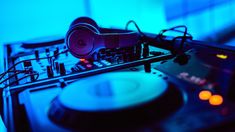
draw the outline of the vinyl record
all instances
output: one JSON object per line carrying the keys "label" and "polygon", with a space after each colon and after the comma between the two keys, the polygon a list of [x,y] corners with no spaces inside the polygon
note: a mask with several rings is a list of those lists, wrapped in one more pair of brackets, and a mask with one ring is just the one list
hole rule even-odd
{"label": "vinyl record", "polygon": [[[83,79],[69,85],[60,93],[52,103],[49,112],[49,117],[54,121],[60,124],[74,128],[87,128],[91,125],[95,128],[100,128],[109,127],[113,128],[118,127],[115,125],[124,126],[135,125],[139,123],[145,121],[150,120],[155,117],[160,118],[166,115],[171,111],[174,111],[175,108],[180,106],[182,99],[179,92],[175,92],[173,97],[170,89],[169,84],[163,79],[153,75],[145,73],[125,72],[120,72],[118,73],[112,73],[100,75],[95,76]],[[175,105],[169,109],[168,105],[172,103],[164,104],[169,101],[171,95]]]}

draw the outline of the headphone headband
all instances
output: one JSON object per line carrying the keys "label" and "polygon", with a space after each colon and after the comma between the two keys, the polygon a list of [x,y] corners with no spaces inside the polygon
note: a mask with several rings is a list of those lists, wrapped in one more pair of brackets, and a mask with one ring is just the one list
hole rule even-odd
{"label": "headphone headband", "polygon": [[130,47],[136,45],[137,41],[138,43],[139,38],[139,34],[133,31],[125,30],[115,29],[101,28],[101,34],[99,34],[99,36],[103,37],[104,40],[104,44],[106,48],[110,48],[125,47]]}

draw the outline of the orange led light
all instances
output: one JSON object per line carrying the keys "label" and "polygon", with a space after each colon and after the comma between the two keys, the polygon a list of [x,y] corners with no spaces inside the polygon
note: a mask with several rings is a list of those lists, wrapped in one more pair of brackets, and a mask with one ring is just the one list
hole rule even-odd
{"label": "orange led light", "polygon": [[223,54],[216,54],[216,57],[222,59],[227,59],[229,57],[227,55]]}
{"label": "orange led light", "polygon": [[81,58],[80,61],[82,62],[86,61],[86,59]]}
{"label": "orange led light", "polygon": [[223,97],[220,95],[214,95],[210,97],[209,102],[211,105],[216,106],[221,105],[223,102]]}
{"label": "orange led light", "polygon": [[202,100],[209,100],[212,95],[212,93],[211,92],[207,90],[204,90],[199,93],[199,98]]}

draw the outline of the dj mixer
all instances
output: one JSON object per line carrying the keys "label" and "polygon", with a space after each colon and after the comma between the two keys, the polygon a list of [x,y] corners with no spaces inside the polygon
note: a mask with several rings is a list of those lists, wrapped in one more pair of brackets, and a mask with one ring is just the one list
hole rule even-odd
{"label": "dj mixer", "polygon": [[134,45],[125,47],[110,47],[100,48],[94,53],[82,58],[75,54],[64,37],[53,37],[41,38],[28,41],[4,44],[5,66],[7,73],[0,74],[3,76],[7,75],[1,82],[1,91],[2,95],[1,102],[1,114],[8,131],[32,131],[36,132],[47,131],[117,131],[162,131],[166,132],[179,131],[234,131],[235,115],[235,85],[234,80],[235,76],[234,67],[235,53],[233,47],[224,46],[188,39],[184,42],[186,46],[179,53],[171,51],[173,47],[181,44],[177,41],[171,41],[170,37],[165,36],[160,39],[151,39],[157,36],[153,34],[146,34],[153,37],[145,38],[145,41],[141,41]]}

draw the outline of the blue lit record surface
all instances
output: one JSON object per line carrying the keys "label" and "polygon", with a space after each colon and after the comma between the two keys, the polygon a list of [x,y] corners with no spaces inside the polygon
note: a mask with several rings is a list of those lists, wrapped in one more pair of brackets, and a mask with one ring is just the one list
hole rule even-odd
{"label": "blue lit record surface", "polygon": [[88,78],[74,83],[70,85],[66,88],[63,91],[59,96],[59,100],[65,107],[76,110],[83,111],[105,111],[112,110],[121,109],[138,105],[149,101],[159,97],[166,92],[167,88],[167,83],[162,79],[156,77],[156,76],[143,73],[137,73],[127,72],[123,73],[119,72],[121,73],[116,73],[106,74],[98,76]]}
{"label": "blue lit record surface", "polygon": [[152,74],[136,72],[117,72],[115,73],[108,73],[85,78],[71,84],[64,88],[60,94],[51,102],[48,112],[48,117],[57,124],[68,128],[72,128],[78,130],[83,129],[87,130],[88,129],[112,129],[123,128],[140,125],[141,127],[145,122],[160,120],[170,115],[171,113],[176,111],[182,104],[183,100],[180,92],[175,86],[170,84],[165,80]]}

